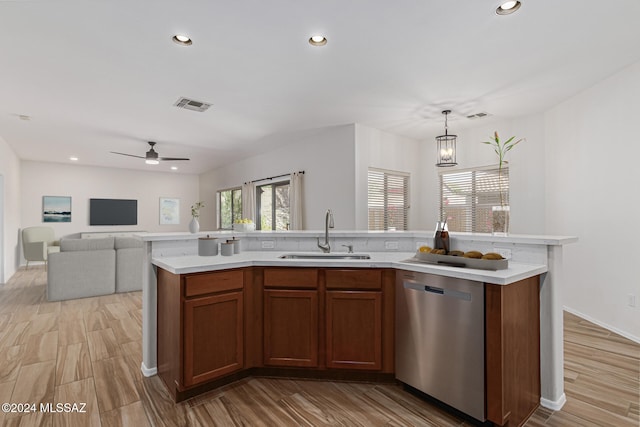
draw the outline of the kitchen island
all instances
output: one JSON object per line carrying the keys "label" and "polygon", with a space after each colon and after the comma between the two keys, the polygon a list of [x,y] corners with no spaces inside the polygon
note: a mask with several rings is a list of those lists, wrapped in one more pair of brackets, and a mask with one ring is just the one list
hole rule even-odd
{"label": "kitchen island", "polygon": [[143,374],[150,375],[157,373],[156,342],[157,266],[179,274],[221,270],[230,268],[275,266],[292,267],[339,267],[400,269],[475,280],[498,285],[507,285],[524,278],[541,274],[540,304],[541,350],[541,405],[553,409],[558,409],[564,404],[562,353],[562,308],[559,298],[559,289],[562,279],[562,245],[578,240],[573,237],[541,236],[510,236],[504,237],[459,233],[451,233],[452,247],[463,250],[477,249],[486,252],[496,248],[507,249],[513,253],[509,269],[495,272],[429,265],[418,265],[401,262],[411,256],[418,245],[430,241],[431,232],[356,232],[332,232],[332,246],[341,248],[341,244],[352,244],[357,252],[365,252],[371,255],[371,260],[284,260],[277,257],[284,252],[311,251],[320,232],[259,232],[233,235],[242,239],[245,250],[240,254],[229,257],[220,256],[207,258],[197,256],[197,238],[206,234],[223,238],[231,237],[231,233],[201,233],[197,235],[185,233],[143,233],[138,236],[146,242],[146,256],[145,280],[143,286]]}

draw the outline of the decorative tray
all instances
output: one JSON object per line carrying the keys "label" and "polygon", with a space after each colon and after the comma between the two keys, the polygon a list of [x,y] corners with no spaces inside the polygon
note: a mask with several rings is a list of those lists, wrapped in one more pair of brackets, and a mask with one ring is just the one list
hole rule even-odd
{"label": "decorative tray", "polygon": [[443,255],[421,252],[417,251],[414,257],[406,261],[414,262],[434,264],[444,265],[453,267],[470,268],[488,270],[502,270],[508,268],[508,259],[492,260],[471,258],[467,258],[460,256]]}

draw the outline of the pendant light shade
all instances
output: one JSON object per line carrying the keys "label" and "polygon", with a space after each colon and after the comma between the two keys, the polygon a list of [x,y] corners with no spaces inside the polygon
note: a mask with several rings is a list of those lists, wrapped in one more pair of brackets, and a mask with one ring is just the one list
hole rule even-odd
{"label": "pendant light shade", "polygon": [[437,147],[437,158],[438,162],[436,164],[437,167],[449,167],[457,165],[456,158],[456,149],[457,135],[452,135],[448,134],[448,128],[447,115],[451,113],[451,110],[445,110],[441,113],[445,115],[445,134],[436,137]]}

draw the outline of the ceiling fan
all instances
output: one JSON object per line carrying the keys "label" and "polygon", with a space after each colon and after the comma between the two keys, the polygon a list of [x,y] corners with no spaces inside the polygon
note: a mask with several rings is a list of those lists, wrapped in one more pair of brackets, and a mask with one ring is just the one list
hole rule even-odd
{"label": "ceiling fan", "polygon": [[146,152],[145,156],[141,156],[124,153],[116,152],[110,152],[116,154],[133,157],[145,159],[145,163],[150,164],[159,164],[159,161],[187,161],[191,159],[187,158],[165,157],[159,157],[158,153],[153,149],[157,142],[147,141],[151,148]]}

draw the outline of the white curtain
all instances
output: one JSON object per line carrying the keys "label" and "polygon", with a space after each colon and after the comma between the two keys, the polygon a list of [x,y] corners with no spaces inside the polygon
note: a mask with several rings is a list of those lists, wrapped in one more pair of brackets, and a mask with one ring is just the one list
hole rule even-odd
{"label": "white curtain", "polygon": [[256,193],[255,185],[253,182],[243,183],[242,190],[242,214],[243,218],[250,219],[255,223],[256,217],[256,199],[255,201]]}
{"label": "white curtain", "polygon": [[302,230],[303,228],[302,198],[303,190],[302,191],[303,183],[303,173],[295,172],[290,175],[290,190],[289,188],[290,196],[290,230]]}

